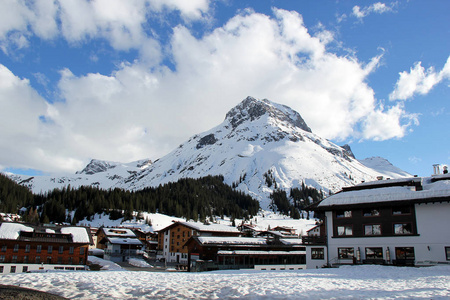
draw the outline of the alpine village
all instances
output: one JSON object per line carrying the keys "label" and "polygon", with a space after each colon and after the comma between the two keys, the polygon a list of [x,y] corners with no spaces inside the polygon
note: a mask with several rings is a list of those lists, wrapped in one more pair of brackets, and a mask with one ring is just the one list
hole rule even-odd
{"label": "alpine village", "polygon": [[[435,164],[430,177],[419,177],[408,174],[390,165],[390,171],[379,172],[355,159],[348,146],[340,147],[314,135],[298,113],[272,102],[249,97],[228,113],[224,123],[208,132],[195,136],[167,156],[153,162],[142,160],[131,165],[93,160],[83,171],[60,178],[22,176],[5,173],[0,175],[0,274],[31,272],[101,270],[103,261],[161,271],[197,272],[232,269],[289,270],[328,268],[350,265],[373,264],[403,266],[429,266],[450,263],[450,176],[446,165]],[[270,150],[291,143],[290,153],[281,158]],[[315,160],[306,153],[313,146],[322,156]],[[345,171],[328,167],[330,159]]]}

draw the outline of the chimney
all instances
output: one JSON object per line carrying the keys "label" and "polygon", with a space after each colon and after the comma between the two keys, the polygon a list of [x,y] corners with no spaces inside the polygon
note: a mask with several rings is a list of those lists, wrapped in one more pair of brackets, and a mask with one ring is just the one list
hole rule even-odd
{"label": "chimney", "polygon": [[383,176],[377,176],[377,180],[383,180]]}
{"label": "chimney", "polygon": [[441,165],[440,167],[440,164],[433,164],[433,168],[434,174],[432,175],[437,175],[441,174],[440,169]]}

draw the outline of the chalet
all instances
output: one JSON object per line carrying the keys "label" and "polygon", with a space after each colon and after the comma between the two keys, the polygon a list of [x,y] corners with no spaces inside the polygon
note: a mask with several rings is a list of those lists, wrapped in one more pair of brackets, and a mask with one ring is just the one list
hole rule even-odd
{"label": "chalet", "polygon": [[188,260],[188,250],[185,244],[191,236],[238,236],[242,233],[236,228],[231,226],[216,224],[205,225],[205,224],[190,222],[174,222],[174,223],[158,231],[158,250],[159,252],[158,257],[165,260],[167,262],[176,262],[182,264],[187,264]]}
{"label": "chalet", "polygon": [[188,250],[188,271],[201,271],[231,269],[281,270],[294,270],[306,268],[306,249],[302,244],[301,239],[280,239],[276,241],[265,238],[239,237],[192,236],[185,245]]}
{"label": "chalet", "polygon": [[67,227],[52,225],[43,225],[39,226],[28,224],[5,222],[0,224],[0,274],[9,273],[17,273],[34,271],[59,270],[85,270],[87,262],[88,248],[92,241],[89,230],[89,228],[71,226]]}
{"label": "chalet", "polygon": [[241,232],[243,236],[252,237],[256,236],[260,231],[258,227],[258,226],[251,224],[247,224],[243,223],[237,227],[240,232],[241,230]]}
{"label": "chalet", "polygon": [[325,199],[315,209],[325,214],[325,218],[329,265],[369,263],[403,265],[414,265],[418,266],[450,263],[450,174],[436,174],[430,177],[422,178],[417,177],[400,179],[380,180],[373,182],[367,182],[343,189],[342,191]]}
{"label": "chalet", "polygon": [[131,229],[125,228],[109,228],[101,227],[97,232],[97,248],[104,250],[104,259],[109,260],[116,262],[123,262],[127,260],[131,257],[135,257],[140,256],[143,243],[138,239],[136,235]]}

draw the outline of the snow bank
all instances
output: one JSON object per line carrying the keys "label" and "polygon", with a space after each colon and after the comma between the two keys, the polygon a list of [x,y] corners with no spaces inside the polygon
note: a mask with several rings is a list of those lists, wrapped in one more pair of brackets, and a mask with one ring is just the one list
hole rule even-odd
{"label": "snow bank", "polygon": [[450,295],[450,266],[419,268],[368,265],[366,266],[351,266],[332,269],[323,269],[284,271],[223,271],[199,273],[173,272],[137,272],[125,271],[91,272],[87,271],[32,274],[23,273],[2,275],[2,284],[26,287],[53,293],[71,299],[238,299],[369,299],[448,299]]}
{"label": "snow bank", "polygon": [[153,266],[149,264],[145,261],[141,259],[131,258],[128,261],[129,264],[134,266],[139,267],[146,268],[153,267]]}
{"label": "snow bank", "polygon": [[[88,256],[88,261],[92,263],[93,264],[97,264],[101,266],[101,270],[108,270],[115,271],[124,270],[122,267],[115,263],[111,261],[102,259],[95,256]],[[75,273],[70,273],[73,274]]]}

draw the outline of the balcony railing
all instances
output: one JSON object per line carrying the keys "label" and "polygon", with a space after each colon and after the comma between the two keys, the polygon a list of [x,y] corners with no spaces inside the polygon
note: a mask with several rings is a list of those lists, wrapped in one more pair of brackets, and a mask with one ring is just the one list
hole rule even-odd
{"label": "balcony railing", "polygon": [[303,244],[316,245],[325,245],[326,243],[326,236],[302,236],[302,242]]}

